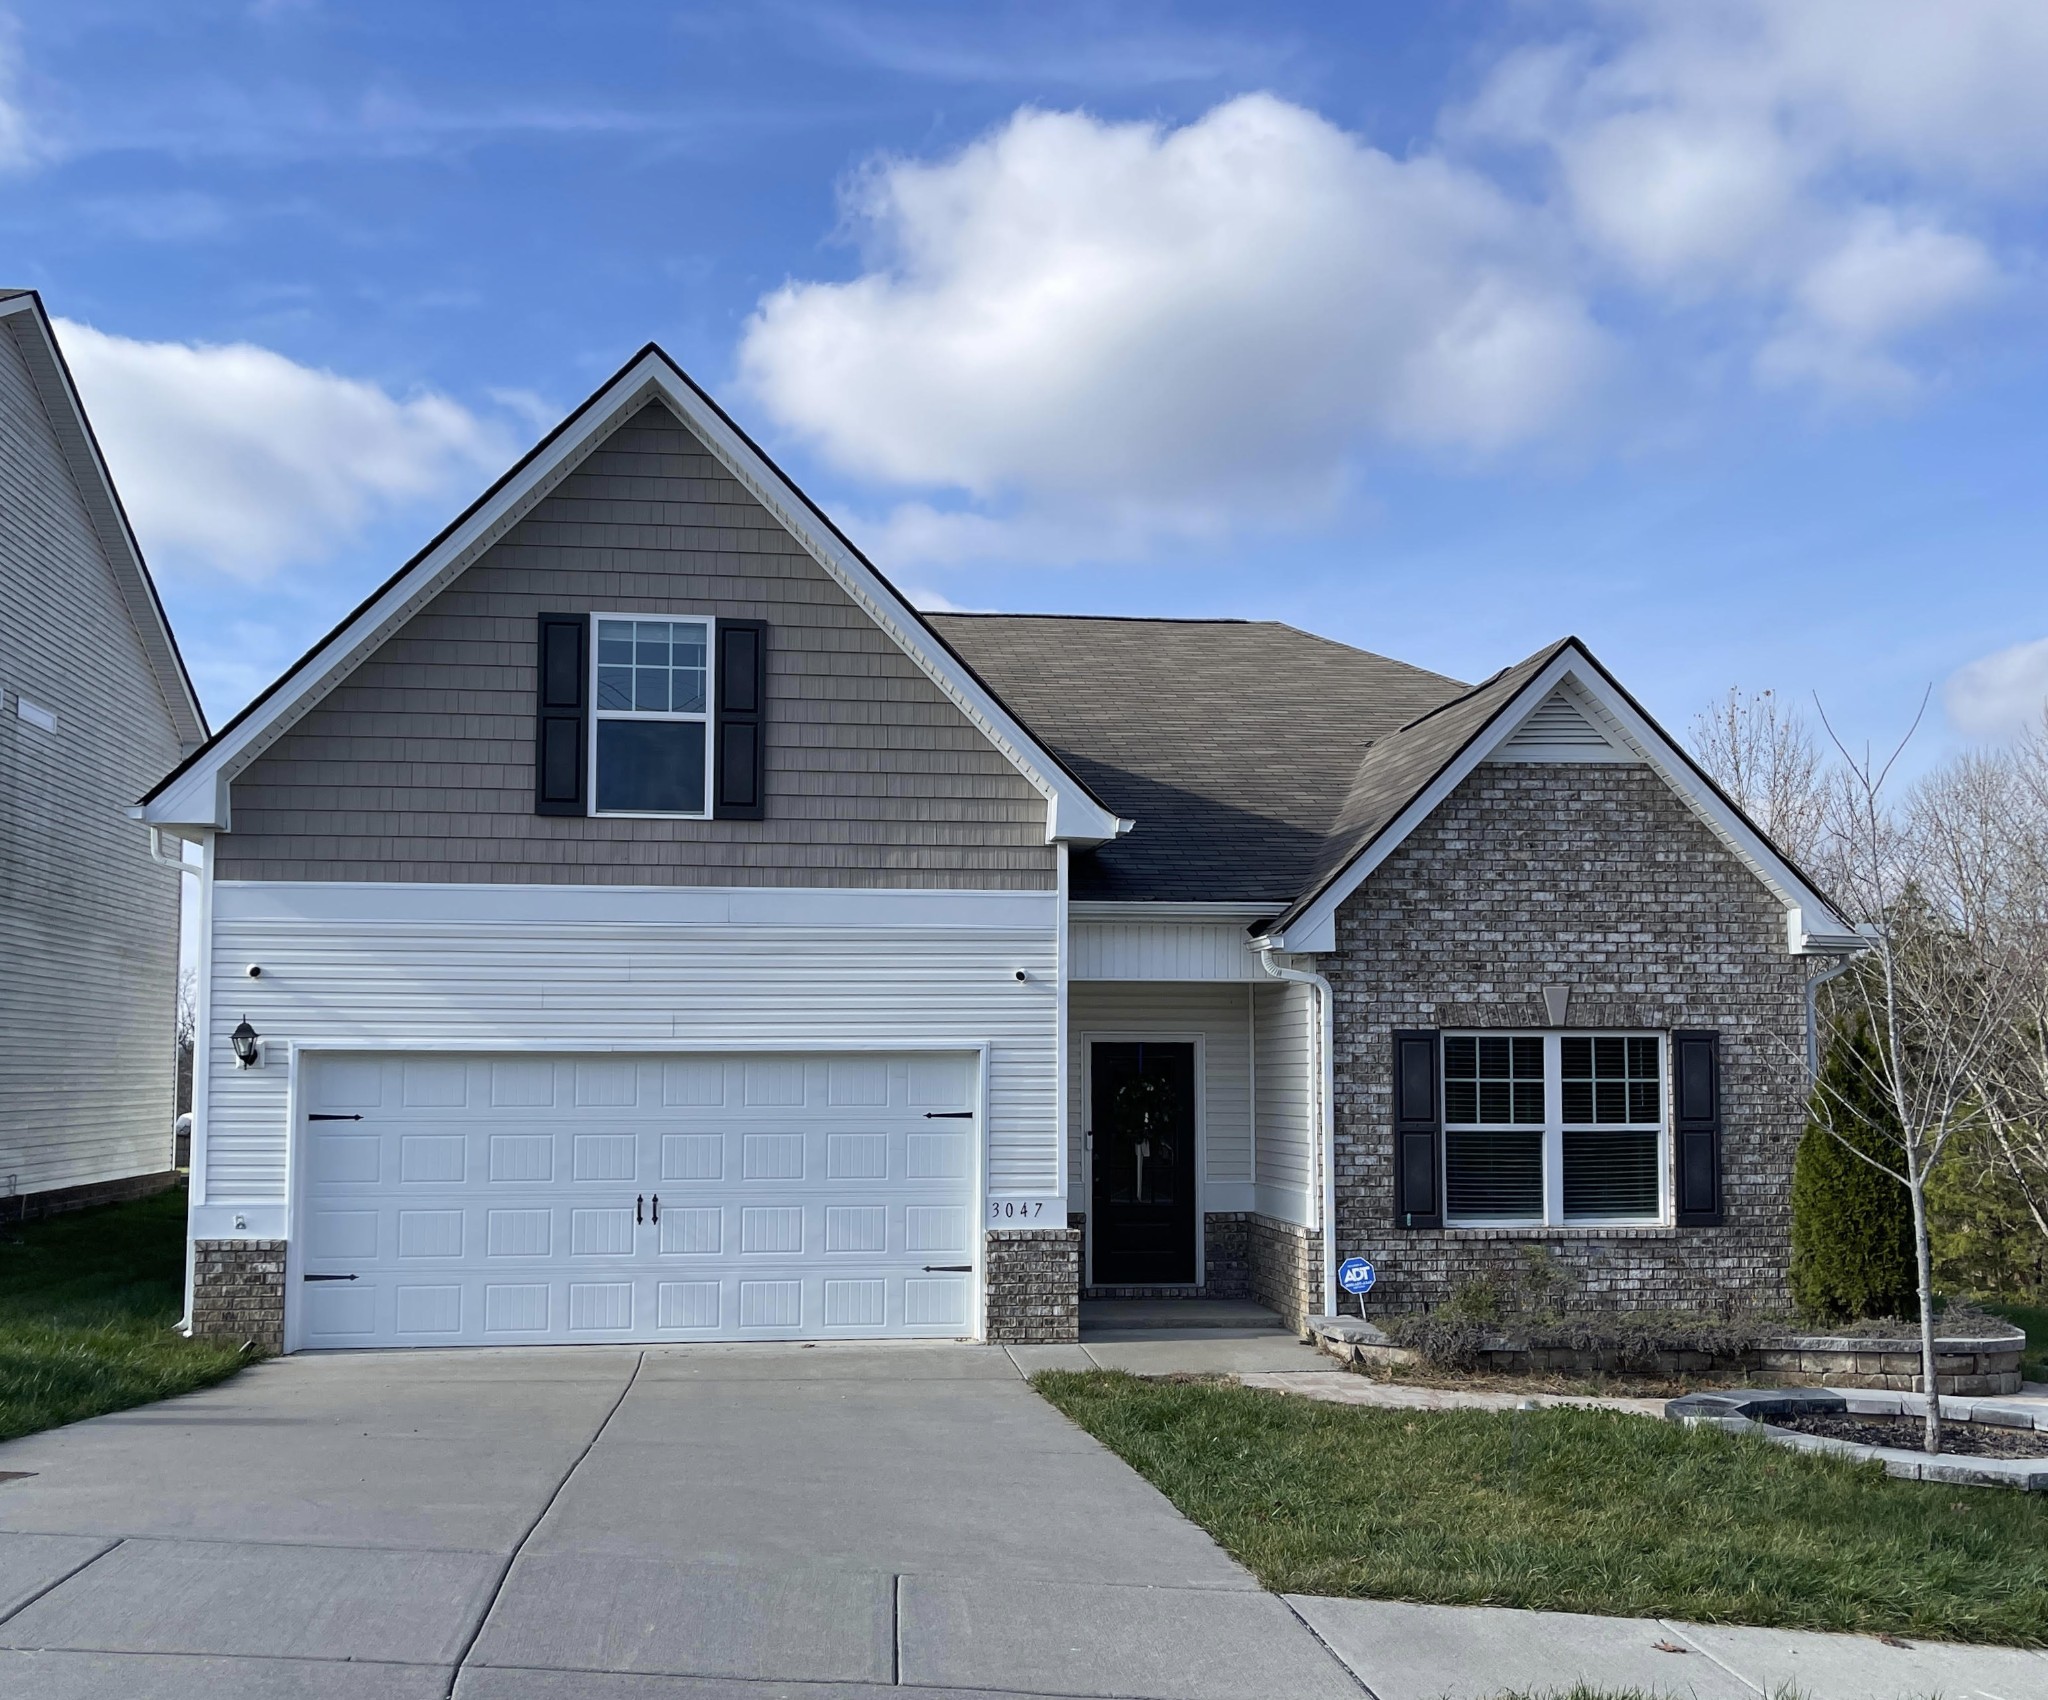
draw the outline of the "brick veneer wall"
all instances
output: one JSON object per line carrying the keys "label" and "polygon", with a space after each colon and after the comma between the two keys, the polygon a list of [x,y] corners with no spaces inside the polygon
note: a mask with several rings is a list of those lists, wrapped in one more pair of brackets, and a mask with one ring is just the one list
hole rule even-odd
{"label": "brick veneer wall", "polygon": [[193,1335],[253,1342],[259,1348],[272,1354],[283,1351],[286,1245],[285,1240],[205,1239],[194,1241]]}
{"label": "brick veneer wall", "polygon": [[[1712,1308],[1726,1303],[1783,1304],[1789,1241],[1789,1176],[1803,1117],[1803,961],[1788,954],[1782,906],[1648,767],[1618,764],[1504,764],[1481,766],[1341,907],[1336,951],[1317,962],[1336,992],[1336,1157],[1340,1254],[1373,1256],[1380,1274],[1372,1303],[1397,1310],[1440,1300],[1473,1274],[1514,1270],[1532,1245],[1544,1246],[1576,1279],[1575,1301],[1607,1308]],[[1390,1034],[1397,1028],[1545,1028],[1544,986],[1569,986],[1568,1028],[1718,1030],[1722,1073],[1724,1227],[1685,1229],[1404,1231],[1396,1226],[1392,1163]]]}
{"label": "brick veneer wall", "polygon": [[1278,1313],[1284,1324],[1305,1334],[1307,1319],[1321,1310],[1322,1266],[1322,1237],[1320,1232],[1255,1213],[1247,1218],[1249,1294],[1253,1299]]}
{"label": "brick veneer wall", "polygon": [[989,1231],[987,1238],[987,1338],[994,1343],[1071,1343],[1079,1340],[1080,1258],[1081,1235],[1076,1228]]}

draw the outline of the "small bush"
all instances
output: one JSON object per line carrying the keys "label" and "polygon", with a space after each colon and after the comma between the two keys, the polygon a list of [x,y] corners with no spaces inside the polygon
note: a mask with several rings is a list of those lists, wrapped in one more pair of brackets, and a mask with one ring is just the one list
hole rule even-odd
{"label": "small bush", "polygon": [[1794,1303],[1803,1317],[1821,1324],[1838,1324],[1865,1318],[1916,1315],[1918,1306],[1910,1198],[1904,1186],[1868,1160],[1898,1163],[1897,1124],[1881,1082],[1881,1058],[1866,1026],[1838,1027],[1830,1039],[1796,1159],[1791,1194],[1793,1216],[1790,1283]]}

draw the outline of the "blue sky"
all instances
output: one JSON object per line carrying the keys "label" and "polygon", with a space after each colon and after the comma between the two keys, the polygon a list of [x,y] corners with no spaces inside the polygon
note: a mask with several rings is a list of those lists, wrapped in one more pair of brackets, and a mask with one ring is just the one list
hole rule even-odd
{"label": "blue sky", "polygon": [[592,6],[15,3],[0,27],[0,281],[45,292],[213,717],[229,714],[646,339],[665,344],[919,600],[954,607],[1273,616],[1471,679],[1575,630],[1675,729],[1729,684],[1819,696],[1853,737],[1895,735],[1931,684],[1938,706],[1922,757],[2037,715],[2048,686],[2048,328],[2041,292],[2048,139],[2048,9],[2035,0],[1615,0],[1263,5],[762,3]]}

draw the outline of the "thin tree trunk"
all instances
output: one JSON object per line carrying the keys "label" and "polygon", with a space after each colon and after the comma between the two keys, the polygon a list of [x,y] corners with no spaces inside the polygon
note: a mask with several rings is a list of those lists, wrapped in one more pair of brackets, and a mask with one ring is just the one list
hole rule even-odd
{"label": "thin tree trunk", "polygon": [[1942,1418],[1936,1371],[1934,1304],[1931,1267],[1931,1242],[1925,1202],[1925,1176],[1910,1151],[1908,1155],[1909,1192],[1912,1208],[1920,1316],[1922,1378],[1925,1395],[1924,1450],[1931,1454],[1940,1453],[1942,1444]]}

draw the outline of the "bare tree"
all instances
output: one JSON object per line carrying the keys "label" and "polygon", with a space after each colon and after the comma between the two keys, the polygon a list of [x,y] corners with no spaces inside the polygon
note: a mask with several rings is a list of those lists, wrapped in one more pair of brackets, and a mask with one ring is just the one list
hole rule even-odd
{"label": "bare tree", "polygon": [[1836,996],[1866,1021],[1876,1042],[1875,1085],[1887,1111],[1880,1126],[1848,1095],[1833,1094],[1834,1120],[1863,1127],[1864,1140],[1844,1145],[1903,1185],[1909,1194],[1915,1250],[1927,1451],[1939,1452],[1943,1425],[1937,1388],[1928,1178],[1954,1136],[1983,1122],[1981,1084],[2009,1039],[2027,982],[2009,930],[1983,924],[1987,878],[1978,864],[1985,795],[1977,775],[1960,783],[1963,805],[1931,824],[1926,791],[1907,814],[1921,829],[1913,833],[1891,806],[1888,788],[1893,770],[1918,728],[1919,718],[1885,761],[1853,753],[1827,728],[1841,759],[1842,803],[1828,829],[1838,892],[1871,944],[1857,971],[1837,982]]}
{"label": "bare tree", "polygon": [[1731,686],[1725,697],[1693,720],[1690,741],[1696,758],[1759,828],[1797,864],[1813,872],[1824,846],[1830,812],[1830,784],[1814,737],[1803,716],[1767,689],[1750,694]]}

